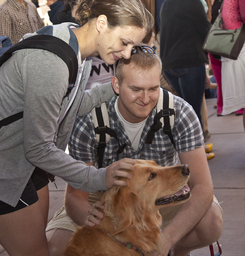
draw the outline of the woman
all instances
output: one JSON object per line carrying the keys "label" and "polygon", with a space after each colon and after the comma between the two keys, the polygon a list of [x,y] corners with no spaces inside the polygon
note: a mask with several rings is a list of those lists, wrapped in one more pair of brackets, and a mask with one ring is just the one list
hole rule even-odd
{"label": "woman", "polygon": [[120,58],[130,58],[131,51],[134,45],[139,44],[152,27],[152,17],[139,0],[85,0],[78,6],[76,19],[78,17],[82,27],[72,23],[65,23],[53,26],[47,26],[35,33],[26,37],[38,34],[50,34],[59,37],[71,46],[78,56],[79,69],[75,87],[69,96],[65,97],[68,86],[68,69],[65,63],[58,57],[52,53],[43,50],[33,49],[26,49],[17,52],[6,62],[0,67],[0,120],[24,110],[24,118],[0,129],[0,243],[11,256],[34,256],[49,256],[45,233],[48,211],[48,183],[46,172],[56,175],[62,178],[75,188],[85,191],[93,191],[104,190],[116,184],[122,184],[118,176],[130,177],[123,169],[133,170],[134,160],[127,159],[114,163],[106,169],[104,168],[98,170],[93,167],[88,167],[81,161],[76,161],[64,152],[67,144],[76,115],[82,115],[111,96],[102,86],[85,93],[81,104],[82,92],[90,73],[91,61],[86,57],[99,55],[107,64],[113,64]]}
{"label": "woman", "polygon": [[[233,60],[226,58],[222,58],[222,84],[223,104],[223,108],[222,115],[226,115],[236,111],[236,115],[243,115],[243,109],[245,106],[245,80],[244,76],[245,72],[245,44],[241,51],[237,60]],[[241,0],[224,0],[221,13],[224,23],[225,29],[229,30],[233,30],[237,28],[240,28],[245,21],[245,2]]]}

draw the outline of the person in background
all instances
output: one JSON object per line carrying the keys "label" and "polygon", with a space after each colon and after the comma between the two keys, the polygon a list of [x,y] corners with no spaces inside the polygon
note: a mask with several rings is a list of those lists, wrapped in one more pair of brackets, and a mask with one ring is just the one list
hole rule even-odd
{"label": "person in background", "polygon": [[[211,68],[215,78],[217,85],[217,104],[213,107],[217,108],[217,116],[221,116],[222,115],[223,107],[222,88],[221,69],[221,56],[213,55],[209,53],[209,57]],[[223,0],[212,0],[211,4],[212,4],[211,20],[211,24],[213,24],[219,13],[220,8],[223,2]]]}
{"label": "person in background", "polygon": [[8,36],[11,40],[14,45],[21,39],[24,34],[28,33],[32,33],[36,31],[44,26],[43,22],[37,11],[36,6],[32,2],[25,0],[6,0],[0,7],[0,35],[4,36]]}
{"label": "person in background", "polygon": [[[166,0],[156,0],[152,1],[148,0],[143,1],[146,6],[148,10],[150,10],[153,15],[154,13],[155,19],[155,25],[156,37],[154,41],[154,46],[156,46],[156,53],[160,55],[161,42],[160,38],[159,31],[161,28],[160,16],[161,16],[160,10],[162,6]],[[207,119],[207,115],[206,104],[204,94],[203,95],[201,102],[202,107],[204,115],[202,115],[202,120],[204,120],[204,122],[202,122],[203,126],[203,132],[205,141],[210,137],[210,133],[208,132]],[[161,77],[161,85],[162,87],[176,95],[178,95],[177,91],[175,89],[172,85],[170,81],[167,79],[165,73],[163,73]],[[206,145],[205,149],[207,154],[206,155],[208,160],[213,158],[216,155],[212,152],[211,152],[213,145],[210,143]],[[173,19],[175,18],[171,17],[170,23],[178,24],[178,19]],[[208,4],[203,0],[201,1],[206,8],[206,12],[208,12],[208,8],[209,2]],[[176,58],[175,56],[175,52],[173,55],[175,59]],[[169,21],[165,20],[166,24]],[[169,25],[165,25],[166,27],[171,25],[167,24]],[[187,56],[184,60],[189,58]],[[171,28],[169,32],[170,34],[171,32]],[[171,59],[171,56],[169,56],[169,59]]]}
{"label": "person in background", "polygon": [[165,0],[162,5],[161,11],[160,38],[160,56],[163,63],[163,70],[167,79],[178,95],[186,100],[194,108],[201,123],[201,116],[200,112],[206,83],[206,74],[205,63],[208,63],[207,55],[202,49],[203,44],[210,27],[210,23],[209,22],[201,1],[196,1],[188,0],[184,1],[180,0]]}
{"label": "person in background", "polygon": [[50,10],[48,11],[49,19],[52,23],[53,25],[61,23],[60,21],[59,23],[58,17],[59,13],[64,9],[64,1],[62,0],[47,0],[47,5],[49,6]]}
{"label": "person in background", "polygon": [[[245,103],[245,43],[242,49],[237,60],[234,60],[223,57],[221,59],[222,65],[222,69],[221,73],[222,77],[222,88],[223,104],[223,108],[222,115],[226,115],[236,111],[236,115],[241,115],[244,113]],[[241,27],[243,23],[245,23],[245,0],[224,0],[221,15],[223,19],[224,24],[224,28],[228,30],[233,30]],[[245,119],[245,113],[244,116]]]}
{"label": "person in background", "polygon": [[102,102],[111,98],[114,93],[110,83],[102,86],[96,86],[82,95],[91,70],[91,63],[90,56],[100,56],[107,64],[113,64],[121,58],[129,59],[134,46],[140,44],[147,33],[151,30],[153,23],[153,18],[140,0],[83,0],[77,8],[77,16],[80,27],[74,23],[65,23],[45,27],[32,34],[26,34],[24,38],[44,34],[58,37],[70,46],[74,51],[77,57],[78,65],[77,79],[70,94],[67,95],[68,89],[69,73],[67,65],[54,53],[40,49],[23,49],[18,51],[0,67],[0,120],[22,111],[24,114],[22,119],[0,128],[0,231],[0,243],[10,256],[49,256],[48,244],[45,233],[49,209],[48,180],[47,173],[61,177],[74,188],[89,192],[105,190],[114,185],[127,185],[117,177],[131,178],[126,170],[133,170],[135,161],[131,159],[123,159],[114,163],[108,167],[98,169],[92,166],[88,167],[83,161],[76,160],[69,155],[65,151],[77,115],[81,116]]}
{"label": "person in background", "polygon": [[58,14],[58,23],[67,22],[72,22],[77,23],[76,19],[74,17],[75,14],[73,10],[74,6],[77,6],[77,0],[64,0],[64,7]]}
{"label": "person in background", "polygon": [[39,4],[38,0],[32,0],[31,2],[35,4],[36,8],[39,8],[40,7]]}

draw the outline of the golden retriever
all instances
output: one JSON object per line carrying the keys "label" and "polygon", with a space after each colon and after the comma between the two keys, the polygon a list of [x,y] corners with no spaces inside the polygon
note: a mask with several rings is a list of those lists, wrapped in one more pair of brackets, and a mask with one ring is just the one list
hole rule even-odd
{"label": "golden retriever", "polygon": [[104,216],[99,225],[92,227],[85,226],[77,230],[67,245],[64,256],[117,256],[133,256],[144,255],[153,250],[159,250],[160,246],[160,230],[162,218],[158,210],[163,207],[176,205],[184,202],[190,197],[190,188],[186,185],[189,178],[189,170],[187,165],[180,165],[168,167],[164,167],[157,165],[154,161],[142,160],[137,160],[131,179],[127,179],[127,186],[115,186],[105,192],[101,200],[104,205]]}

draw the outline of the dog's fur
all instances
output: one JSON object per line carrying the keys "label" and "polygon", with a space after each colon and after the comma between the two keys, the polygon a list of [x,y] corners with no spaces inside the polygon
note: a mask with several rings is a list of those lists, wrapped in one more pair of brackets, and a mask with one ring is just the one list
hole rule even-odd
{"label": "dog's fur", "polygon": [[[79,256],[83,255],[90,256],[112,256],[116,255],[131,256],[144,255],[153,250],[160,250],[160,227],[163,219],[159,213],[159,209],[166,206],[176,205],[184,202],[189,198],[190,194],[189,189],[186,185],[189,178],[189,170],[186,165],[182,165],[167,167],[162,167],[158,165],[153,161],[141,160],[137,160],[134,170],[131,178],[127,180],[127,186],[115,186],[103,194],[102,201],[104,205],[104,216],[100,224],[93,227],[83,227],[78,229],[74,234],[67,246],[64,256]],[[142,253],[127,248],[125,244],[134,244]]]}

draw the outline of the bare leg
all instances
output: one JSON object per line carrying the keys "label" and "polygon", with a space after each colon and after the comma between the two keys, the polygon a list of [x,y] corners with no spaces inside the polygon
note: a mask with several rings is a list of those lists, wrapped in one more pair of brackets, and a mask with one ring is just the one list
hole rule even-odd
{"label": "bare leg", "polygon": [[222,216],[222,212],[220,208],[217,204],[213,202],[211,207],[202,219],[191,232],[190,232],[177,243],[173,247],[171,250],[171,256],[186,256],[192,251],[196,249],[208,246],[218,240],[221,235],[222,231],[223,223]]}
{"label": "bare leg", "polygon": [[41,207],[42,214],[44,219],[45,227],[46,227],[48,219],[49,202],[49,190],[48,185],[39,190],[37,192],[39,198],[39,202]]}
{"label": "bare leg", "polygon": [[[3,246],[10,256],[49,256],[48,247],[47,241],[45,233],[45,228],[46,224],[44,220],[48,213],[48,209],[45,210],[44,208],[47,204],[39,202],[41,201],[45,202],[45,195],[47,196],[47,191],[44,187],[38,193],[42,199],[38,201],[34,204],[12,213],[0,215],[0,230],[5,231],[0,233],[0,244]],[[48,201],[48,197],[46,196],[46,201]]]}
{"label": "bare leg", "polygon": [[68,230],[62,229],[53,229],[49,231],[47,231],[46,236],[47,234],[48,244],[49,248],[50,256],[63,256],[66,246],[71,237],[74,232]]}

